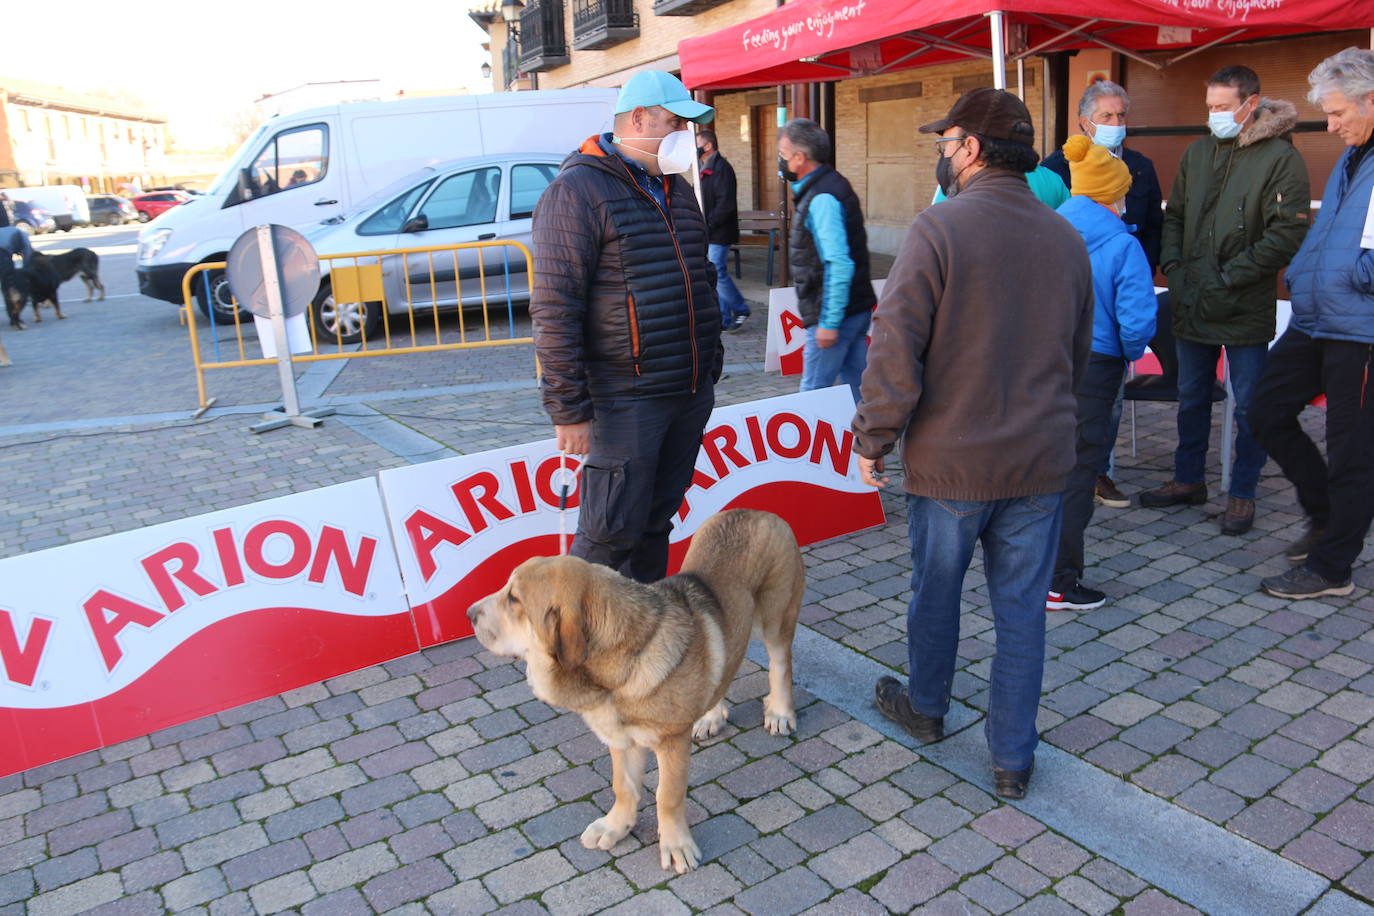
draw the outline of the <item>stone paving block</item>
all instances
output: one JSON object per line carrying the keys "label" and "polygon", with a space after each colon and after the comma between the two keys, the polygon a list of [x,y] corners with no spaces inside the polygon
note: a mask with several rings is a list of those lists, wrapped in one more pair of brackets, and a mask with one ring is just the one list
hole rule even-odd
{"label": "stone paving block", "polygon": [[268,785],[284,785],[303,777],[326,770],[335,765],[335,761],[329,752],[323,748],[318,747],[262,765],[259,772]]}
{"label": "stone paving block", "polygon": [[1148,885],[1141,879],[1110,861],[1099,857],[1086,864],[1079,870],[1080,874],[1093,882],[1097,886],[1118,897],[1134,897]]}
{"label": "stone paving block", "polygon": [[400,864],[384,843],[378,842],[334,857],[311,867],[308,872],[310,880],[321,893],[327,893],[364,882],[373,877],[396,868]]}
{"label": "stone paving block", "polygon": [[[428,898],[426,902],[432,912],[437,913],[463,914],[467,916],[481,916],[496,909],[499,905],[478,880],[469,880],[441,891]],[[359,901],[363,909],[358,912],[370,916],[371,909],[359,895]],[[333,916],[322,910],[320,916]]]}
{"label": "stone paving block", "polygon": [[875,834],[904,855],[926,848],[933,842],[932,838],[914,828],[902,820],[895,818],[880,824],[872,830]]}
{"label": "stone paving block", "polygon": [[226,777],[192,787],[187,794],[192,807],[208,807],[226,801],[232,801],[257,792],[264,788],[263,778],[254,770],[245,770]]}
{"label": "stone paving block", "polygon": [[281,736],[288,753],[294,754],[331,744],[352,734],[353,730],[351,724],[341,718],[324,721],[289,732]]}
{"label": "stone paving block", "polygon": [[496,899],[505,904],[570,880],[577,872],[558,851],[545,850],[527,858],[502,867],[486,875],[482,882]]}
{"label": "stone paving block", "polygon": [[404,828],[396,816],[389,809],[372,810],[365,814],[344,820],[340,826],[341,831],[351,847],[360,848],[402,832]]}
{"label": "stone paving block", "polygon": [[513,825],[557,806],[559,802],[546,788],[536,785],[508,794],[503,794],[476,806],[475,812],[492,830],[499,830]]}
{"label": "stone paving block", "polygon": [[163,851],[128,864],[120,872],[125,892],[133,894],[152,887],[164,884],[186,873],[185,867],[179,854],[172,851]]}
{"label": "stone paving block", "polygon": [[984,873],[971,877],[959,886],[960,893],[989,912],[995,914],[1005,913],[1022,903],[1025,898],[988,874]]}
{"label": "stone paving block", "polygon": [[1367,859],[1359,866],[1346,875],[1342,881],[1342,885],[1353,893],[1365,899],[1374,899],[1374,859]]}
{"label": "stone paving block", "polygon": [[112,873],[104,873],[37,895],[28,901],[28,912],[34,916],[70,916],[116,900],[123,894],[119,878]]}
{"label": "stone paving block", "polygon": [[1232,760],[1212,774],[1210,779],[1217,784],[1232,791],[1245,798],[1259,798],[1267,793],[1290,775],[1289,770],[1255,755],[1246,754]]}
{"label": "stone paving block", "polygon": [[120,809],[90,818],[62,827],[54,829],[48,833],[49,854],[56,856],[60,856],[75,849],[92,845],[134,830],[133,818],[127,809]]}
{"label": "stone paving block", "polygon": [[185,844],[180,851],[188,869],[194,872],[269,845],[266,834],[259,824],[245,824],[238,827]]}
{"label": "stone paving block", "polygon": [[911,806],[913,802],[910,796],[887,781],[883,781],[866,787],[847,798],[848,803],[875,822],[883,822],[897,815]]}
{"label": "stone paving block", "polygon": [[1313,816],[1278,799],[1265,797],[1255,802],[1227,823],[1229,829],[1270,849],[1279,849],[1313,822]]}
{"label": "stone paving block", "polygon": [[1134,772],[1142,766],[1150,759],[1149,755],[1120,741],[1109,741],[1095,747],[1084,755],[1085,759],[1117,775],[1123,775]]}
{"label": "stone paving block", "polygon": [[1161,892],[1152,888],[1144,892],[1126,904],[1123,911],[1124,916],[1196,916],[1199,911],[1167,896]]}
{"label": "stone paving block", "polygon": [[900,861],[902,854],[869,830],[813,858],[808,864],[809,869],[835,887],[841,889],[850,887],[890,867]]}
{"label": "stone paving block", "polygon": [[815,853],[829,848],[871,828],[873,824],[868,818],[847,804],[835,803],[785,827],[782,833],[810,852]]}
{"label": "stone paving block", "polygon": [[1260,695],[1257,699],[1258,703],[1291,715],[1296,715],[1306,711],[1327,698],[1320,692],[1296,683],[1286,682],[1278,685]]}
{"label": "stone paving block", "polygon": [[[828,799],[819,797],[825,793],[840,798],[845,798],[862,788],[862,784],[845,773],[834,767],[829,767],[814,774],[811,779],[799,780],[784,787],[784,791],[797,800],[810,807],[820,807],[828,803]],[[815,786],[821,790],[814,801],[804,798],[806,793],[798,790],[803,787]]]}
{"label": "stone paving block", "polygon": [[[106,840],[96,846],[95,851],[102,871],[111,871],[117,869],[128,863],[156,853],[159,849],[155,833],[150,829],[142,829]],[[9,858],[8,854],[0,853],[0,858]]]}
{"label": "stone paving block", "polygon": [[286,810],[294,806],[295,802],[284,787],[276,787],[240,799],[235,803],[240,815],[246,821],[263,819]]}
{"label": "stone paving block", "polygon": [[29,814],[25,817],[25,828],[29,834],[40,834],[102,814],[109,809],[108,800],[103,791],[45,805]]}
{"label": "stone paving block", "polygon": [[924,801],[901,815],[902,819],[913,825],[924,833],[934,837],[942,837],[967,824],[974,817],[971,813],[943,798],[938,797]]}
{"label": "stone paving block", "polygon": [[1132,781],[1149,791],[1167,798],[1172,797],[1195,783],[1206,775],[1207,769],[1194,761],[1176,754],[1171,754],[1157,759],[1132,776]]}
{"label": "stone paving block", "polygon": [[1019,848],[1016,855],[1038,871],[1053,878],[1061,878],[1075,871],[1093,857],[1077,845],[1068,840],[1050,833],[1043,833]]}
{"label": "stone paving block", "polygon": [[346,812],[351,815],[355,815],[391,804],[419,793],[419,788],[407,773],[398,773],[391,776],[370,781],[346,790],[341,794],[340,799]]}
{"label": "stone paving block", "polygon": [[1088,750],[1113,736],[1119,731],[1119,727],[1090,714],[1084,714],[1069,720],[1045,733],[1045,738],[1056,746],[1072,753],[1081,753]]}
{"label": "stone paving block", "polygon": [[632,896],[633,890],[623,877],[612,869],[604,867],[579,876],[571,881],[546,891],[541,897],[542,904],[553,916],[580,916],[600,911]]}
{"label": "stone paving block", "polygon": [[224,803],[208,808],[199,810],[163,821],[156,826],[157,836],[164,847],[174,848],[199,838],[230,829],[240,823],[238,812],[232,804]]}
{"label": "stone paving block", "polygon": [[1338,880],[1366,859],[1361,854],[1315,830],[1306,830],[1282,849],[1282,855],[1332,880]]}
{"label": "stone paving block", "polygon": [[1221,718],[1221,714],[1215,710],[1189,700],[1185,700],[1169,705],[1160,714],[1193,728],[1204,728],[1213,724]]}
{"label": "stone paving block", "polygon": [[185,875],[166,884],[160,889],[168,909],[175,911],[187,909],[198,904],[206,903],[229,892],[218,868],[211,868]]}
{"label": "stone paving block", "polygon": [[307,867],[313,860],[304,842],[299,837],[287,841],[263,847],[224,862],[220,869],[225,878],[227,886],[234,890],[242,890],[295,870]]}
{"label": "stone paving block", "polygon": [[427,823],[392,837],[388,844],[401,863],[406,864],[425,857],[441,855],[454,847],[455,842],[439,823]]}
{"label": "stone paving block", "polygon": [[528,840],[514,829],[509,829],[496,833],[486,834],[473,841],[459,846],[445,854],[443,858],[461,881],[483,875],[491,871],[529,856],[533,850]]}
{"label": "stone paving block", "polygon": [[342,854],[350,848],[340,829],[333,824],[305,832],[301,837],[315,860],[320,861]]}
{"label": "stone paving block", "polygon": [[1364,783],[1374,779],[1374,753],[1369,745],[1348,739],[1333,746],[1318,758],[1317,765],[1328,771],[1353,782]]}
{"label": "stone paving block", "polygon": [[1334,745],[1355,730],[1354,725],[1341,719],[1313,710],[1298,717],[1287,725],[1278,729],[1280,734],[1313,747],[1324,750]]}
{"label": "stone paving block", "polygon": [[981,871],[1002,856],[1002,851],[1000,847],[987,839],[980,833],[967,828],[963,828],[934,843],[929,847],[928,852],[961,876]]}
{"label": "stone paving block", "polygon": [[367,781],[367,777],[357,765],[352,763],[334,767],[294,780],[286,787],[293,799],[302,804],[327,797],[361,785]]}
{"label": "stone paving block", "polygon": [[[799,779],[783,787],[784,794],[808,810],[814,811],[828,806],[835,801],[835,796],[811,779]],[[838,774],[841,779],[847,781],[845,788],[857,788],[857,783],[842,774]]]}
{"label": "stone paving block", "polygon": [[335,823],[347,816],[338,800],[331,797],[317,800],[282,812],[267,818],[264,825],[266,833],[270,840],[275,842],[301,835],[326,825]]}
{"label": "stone paving block", "polygon": [[801,770],[781,757],[771,756],[746,765],[719,778],[720,784],[733,795],[743,800],[760,797],[789,783],[803,775]]}
{"label": "stone paving block", "polygon": [[356,734],[338,741],[331,745],[329,749],[335,759],[341,762],[351,762],[404,743],[404,737],[395,726],[387,726],[360,731]]}
{"label": "stone paving block", "polygon": [[318,894],[304,871],[294,871],[269,879],[251,888],[248,892],[255,912],[265,914],[277,913],[313,900]]}
{"label": "stone paving block", "polygon": [[1250,742],[1243,737],[1218,727],[1208,727],[1176,745],[1176,750],[1181,753],[1211,767],[1219,767],[1244,752],[1249,746]]}
{"label": "stone paving block", "polygon": [[1205,780],[1195,784],[1176,796],[1175,801],[1186,809],[1218,823],[1224,822],[1245,807],[1245,802],[1233,793]]}
{"label": "stone paving block", "polygon": [[1012,848],[1022,845],[1045,829],[1042,823],[1012,807],[1004,805],[989,811],[976,818],[971,824],[971,828],[995,843]]}
{"label": "stone paving block", "polygon": [[70,884],[95,874],[102,870],[94,850],[83,849],[69,854],[45,859],[34,866],[31,877],[37,884],[40,891],[47,891],[60,886]]}
{"label": "stone paving block", "polygon": [[361,889],[364,896],[378,912],[385,912],[401,904],[428,896],[456,884],[453,874],[439,859],[426,858],[379,875],[366,882]]}
{"label": "stone paving block", "polygon": [[1317,829],[1329,836],[1364,853],[1374,852],[1374,806],[1351,799],[1344,802],[1319,822]]}
{"label": "stone paving block", "polygon": [[1357,785],[1316,767],[1304,767],[1286,780],[1274,790],[1274,795],[1304,810],[1315,814],[1329,810],[1355,791]]}
{"label": "stone paving block", "polygon": [[920,853],[893,866],[869,892],[877,900],[893,910],[905,912],[939,894],[956,882],[958,876],[928,853]]}
{"label": "stone paving block", "polygon": [[745,913],[758,914],[766,913],[782,915],[798,913],[826,898],[832,892],[827,884],[807,869],[798,865],[738,894],[734,901]]}

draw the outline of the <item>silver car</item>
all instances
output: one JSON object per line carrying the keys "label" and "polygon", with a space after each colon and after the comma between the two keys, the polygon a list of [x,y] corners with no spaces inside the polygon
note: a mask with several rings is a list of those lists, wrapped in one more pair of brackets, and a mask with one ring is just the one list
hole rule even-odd
{"label": "silver car", "polygon": [[487,305],[503,314],[509,306],[528,303],[529,291],[525,260],[518,247],[504,246],[476,249],[366,256],[355,259],[322,260],[327,255],[441,246],[489,240],[515,240],[530,245],[532,216],[536,201],[558,172],[562,154],[510,154],[454,160],[426,167],[399,180],[365,200],[353,210],[306,233],[321,258],[322,283],[312,311],[320,340],[350,343],[377,336],[383,318],[377,282],[393,315],[413,309],[418,318],[433,311]]}

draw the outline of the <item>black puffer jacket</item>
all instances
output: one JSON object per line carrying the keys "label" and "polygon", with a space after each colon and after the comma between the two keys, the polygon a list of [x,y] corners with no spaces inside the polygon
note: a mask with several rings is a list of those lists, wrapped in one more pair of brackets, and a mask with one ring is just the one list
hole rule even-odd
{"label": "black puffer jacket", "polygon": [[669,214],[633,179],[626,163],[617,156],[607,156],[594,135],[563,163],[562,170],[540,197],[533,216],[533,284],[530,307],[537,353],[541,361],[543,404],[557,426],[591,420],[593,399],[664,396],[694,391],[719,379],[723,358],[714,269],[707,258],[707,228],[690,185],[678,175],[663,179],[668,192]]}

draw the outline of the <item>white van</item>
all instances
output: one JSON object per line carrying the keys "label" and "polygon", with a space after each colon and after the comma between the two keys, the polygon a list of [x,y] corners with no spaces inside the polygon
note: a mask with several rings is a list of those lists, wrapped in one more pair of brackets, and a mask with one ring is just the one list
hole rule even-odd
{"label": "white van", "polygon": [[[566,89],[339,104],[272,118],[249,137],[206,193],[170,210],[140,232],[136,270],[141,294],[181,304],[184,272],[199,263],[224,260],[234,241],[247,229],[271,222],[303,231],[351,210],[354,205],[402,176],[428,164],[460,157],[519,152],[571,153],[591,134],[610,130],[617,89]],[[195,284],[199,305],[208,316],[212,303],[220,320],[231,316],[230,292],[221,272],[216,272]]]}
{"label": "white van", "polygon": [[69,231],[75,226],[85,226],[90,224],[89,206],[84,190],[78,185],[53,185],[45,186],[5,188],[5,194],[9,199],[29,202],[45,210],[54,220],[58,229]]}

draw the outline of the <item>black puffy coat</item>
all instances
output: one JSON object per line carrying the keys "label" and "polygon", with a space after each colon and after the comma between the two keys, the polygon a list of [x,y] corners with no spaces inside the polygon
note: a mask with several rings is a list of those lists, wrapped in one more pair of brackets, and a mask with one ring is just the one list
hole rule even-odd
{"label": "black puffy coat", "polygon": [[619,156],[607,156],[595,135],[564,161],[560,173],[542,194],[533,214],[533,278],[530,307],[537,353],[541,362],[543,403],[555,425],[567,425],[592,419],[594,399],[664,396],[692,392],[718,378],[724,361],[713,267],[707,258],[707,228],[690,185],[679,176],[663,177],[669,203],[668,213],[632,177],[628,166]]}
{"label": "black puffy coat", "polygon": [[739,241],[739,225],[737,195],[737,180],[732,164],[717,151],[706,161],[701,170],[702,203],[708,226],[709,244],[734,245]]}

